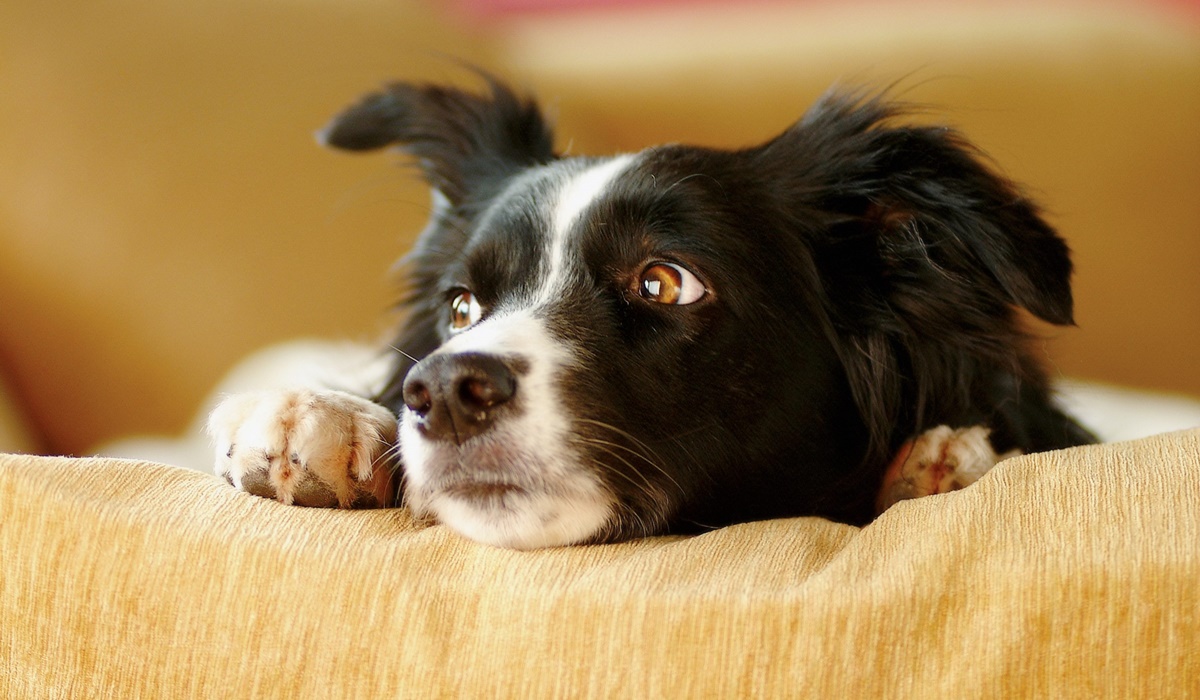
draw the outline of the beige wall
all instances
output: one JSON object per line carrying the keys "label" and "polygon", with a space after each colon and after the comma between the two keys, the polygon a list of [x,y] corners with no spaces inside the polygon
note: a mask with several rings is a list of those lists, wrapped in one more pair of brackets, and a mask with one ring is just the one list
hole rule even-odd
{"label": "beige wall", "polygon": [[786,127],[831,81],[899,83],[908,98],[928,104],[985,148],[1006,173],[1029,184],[1076,250],[1079,329],[1052,330],[1047,352],[1062,373],[1200,394],[1200,86],[1200,34],[1196,23],[1084,10],[1016,16],[969,8],[931,14],[909,9],[886,16],[831,9],[675,15],[667,19],[530,21],[465,29],[413,2],[50,2],[11,0],[0,6],[0,364],[50,451],[78,452],[120,433],[177,431],[215,380],[238,358],[260,345],[299,335],[374,337],[393,297],[386,270],[424,220],[428,195],[416,180],[386,157],[355,157],[321,151],[310,136],[337,108],[387,77],[461,80],[464,74],[442,55],[469,58],[538,90],[558,118],[561,145],[575,152],[607,152],[672,140],[744,146]]}
{"label": "beige wall", "polygon": [[337,109],[388,77],[452,77],[460,73],[434,52],[473,56],[480,50],[409,2],[201,2],[5,0],[0,10],[0,362],[51,450],[75,452],[120,433],[179,430],[210,387],[237,358],[262,345],[297,335],[358,337],[374,335],[393,297],[385,275],[426,214],[428,195],[419,182],[384,158],[357,158],[323,151],[311,136]]}

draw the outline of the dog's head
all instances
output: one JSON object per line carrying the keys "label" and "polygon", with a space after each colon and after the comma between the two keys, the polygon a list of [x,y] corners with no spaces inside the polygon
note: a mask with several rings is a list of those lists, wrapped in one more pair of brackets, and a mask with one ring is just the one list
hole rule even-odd
{"label": "dog's head", "polygon": [[395,84],[343,112],[324,132],[327,144],[356,151],[398,145],[414,157],[434,190],[433,218],[411,254],[411,311],[395,347],[407,355],[382,399],[399,410],[407,503],[476,540],[516,548],[613,539],[776,516],[820,514],[851,521],[866,520],[888,451],[928,423],[969,413],[984,383],[1033,371],[1019,348],[1016,305],[1058,325],[1071,322],[1068,249],[1013,186],[984,166],[954,133],[942,128],[894,125],[896,111],[881,99],[831,93],[782,135],[757,147],[730,151],[671,145],[608,158],[560,157],[537,107],[493,81],[485,95],[436,86]]}

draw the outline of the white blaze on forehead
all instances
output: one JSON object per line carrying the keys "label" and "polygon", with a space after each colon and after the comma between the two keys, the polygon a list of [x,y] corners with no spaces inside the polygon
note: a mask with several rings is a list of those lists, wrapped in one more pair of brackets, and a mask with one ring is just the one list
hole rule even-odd
{"label": "white blaze on forehead", "polygon": [[633,154],[614,157],[591,166],[571,176],[559,190],[553,209],[547,258],[548,262],[548,271],[537,295],[539,302],[552,299],[571,273],[570,248],[571,232],[589,206],[603,196],[622,173],[627,169],[634,159]]}
{"label": "white blaze on forehead", "polygon": [[[406,470],[406,499],[416,512],[436,515],[440,521],[472,539],[499,546],[525,548],[570,544],[592,538],[611,519],[615,505],[611,494],[572,441],[570,409],[562,396],[561,373],[576,363],[578,350],[554,336],[543,312],[568,287],[581,268],[577,243],[582,219],[593,204],[602,199],[637,157],[625,154],[577,170],[566,162],[549,169],[535,169],[518,178],[485,214],[481,229],[491,226],[491,217],[505,217],[510,207],[535,205],[548,229],[538,269],[530,273],[543,275],[532,298],[509,299],[498,304],[481,321],[451,336],[434,354],[479,353],[522,361],[525,366],[517,377],[520,410],[512,412],[485,433],[460,447],[436,443],[421,436],[411,410],[402,412],[400,443]],[[475,470],[481,483],[500,478],[522,489],[494,503],[476,501],[438,490],[439,475],[447,469]]]}
{"label": "white blaze on forehead", "polygon": [[589,205],[602,195],[633,159],[633,155],[624,155],[614,157],[591,166],[571,177],[561,189],[554,209],[553,234],[555,238],[562,238]]}

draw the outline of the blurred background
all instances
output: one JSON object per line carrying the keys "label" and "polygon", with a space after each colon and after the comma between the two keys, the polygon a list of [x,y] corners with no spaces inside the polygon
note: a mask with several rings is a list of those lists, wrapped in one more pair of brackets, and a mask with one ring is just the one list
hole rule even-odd
{"label": "blurred background", "polygon": [[394,295],[388,269],[424,223],[430,204],[425,186],[394,157],[335,154],[316,147],[311,134],[341,107],[390,78],[477,83],[457,62],[473,62],[538,95],[556,123],[560,148],[573,153],[607,153],[675,140],[719,146],[749,146],[782,131],[831,83],[897,85],[897,94],[930,107],[928,118],[958,127],[1039,200],[1076,252],[1077,329],[1037,328],[1054,374],[1171,392],[1200,393],[1200,2],[911,1],[466,0],[440,3],[412,0],[3,0],[0,14],[0,448],[76,455],[123,434],[180,432],[218,379],[249,351],[296,336],[373,340],[386,328]]}

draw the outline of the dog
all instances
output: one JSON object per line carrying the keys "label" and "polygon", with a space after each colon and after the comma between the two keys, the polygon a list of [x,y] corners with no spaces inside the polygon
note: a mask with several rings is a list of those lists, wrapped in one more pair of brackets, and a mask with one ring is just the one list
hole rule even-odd
{"label": "dog", "polygon": [[392,366],[383,389],[371,395],[305,390],[241,394],[226,398],[209,417],[218,473],[241,490],[299,505],[357,507],[401,504],[478,542],[519,549],[615,541],[779,517],[816,516],[862,525],[899,500],[963,487],[1007,455],[1092,443],[1093,435],[1054,405],[1047,375],[1030,349],[1022,313],[1059,325],[1073,325],[1070,249],[1017,186],[994,171],[964,138],[949,128],[906,123],[906,110],[883,93],[831,89],[792,126],[763,144],[734,151],[672,144],[610,157],[560,156],[538,104],[486,75],[478,91],[429,84],[394,83],[343,111],[321,133],[325,145],[355,152],[397,147],[412,157],[432,189],[432,216],[408,258],[407,317],[391,344]]}

